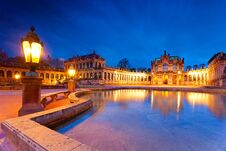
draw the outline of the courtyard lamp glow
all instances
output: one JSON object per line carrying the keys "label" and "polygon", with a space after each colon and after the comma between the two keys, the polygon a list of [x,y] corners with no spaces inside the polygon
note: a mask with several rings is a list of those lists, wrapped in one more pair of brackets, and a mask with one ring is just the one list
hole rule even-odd
{"label": "courtyard lamp glow", "polygon": [[16,73],[18,74],[14,74],[16,75],[14,76],[16,80],[20,79],[21,75],[20,77],[20,74]]}
{"label": "courtyard lamp glow", "polygon": [[68,91],[71,92],[75,91],[75,83],[74,79],[76,72],[73,66],[74,65],[71,65],[68,70],[68,74],[70,78],[68,81]]}
{"label": "courtyard lamp glow", "polygon": [[43,47],[43,43],[40,40],[38,36],[35,32],[35,28],[33,27],[31,27],[29,32],[27,34],[25,38],[22,38],[21,42],[26,64],[29,65],[30,69],[30,72],[35,72],[35,69],[38,64],[39,64],[42,51]]}
{"label": "courtyard lamp glow", "polygon": [[71,65],[69,69],[68,70],[68,74],[70,78],[73,78],[75,75],[75,70],[72,65]]}

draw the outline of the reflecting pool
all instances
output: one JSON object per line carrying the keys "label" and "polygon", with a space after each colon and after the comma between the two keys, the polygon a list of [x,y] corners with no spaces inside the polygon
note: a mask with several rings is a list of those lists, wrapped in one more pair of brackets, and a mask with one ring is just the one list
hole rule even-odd
{"label": "reflecting pool", "polygon": [[94,108],[88,111],[76,118],[56,128],[57,131],[88,145],[102,151],[121,151],[126,150],[133,151],[144,151],[148,150],[159,151],[226,151],[226,95],[220,95],[203,93],[167,91],[137,90],[113,90],[111,91],[98,91],[91,94],[94,102]]}

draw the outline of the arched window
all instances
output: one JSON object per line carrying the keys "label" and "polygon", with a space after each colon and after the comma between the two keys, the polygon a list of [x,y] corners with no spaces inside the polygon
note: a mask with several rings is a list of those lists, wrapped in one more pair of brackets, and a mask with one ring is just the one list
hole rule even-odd
{"label": "arched window", "polygon": [[113,72],[111,75],[111,80],[113,80]]}
{"label": "arched window", "polygon": [[151,76],[149,76],[148,79],[148,81],[151,81]]}
{"label": "arched window", "polygon": [[163,64],[162,70],[164,71],[168,71],[168,64],[164,63],[166,64]]}
{"label": "arched window", "polygon": [[102,79],[102,75],[100,71],[99,74],[99,79]]}
{"label": "arched window", "polygon": [[49,75],[50,74],[46,73],[46,79],[49,79]]}
{"label": "arched window", "polygon": [[175,70],[176,72],[177,68],[176,63],[175,65],[174,63],[172,68],[174,72]]}
{"label": "arched window", "polygon": [[104,77],[105,81],[107,78],[107,74],[108,73],[104,72]]}
{"label": "arched window", "polygon": [[44,78],[44,74],[42,73],[40,73],[40,76],[43,80]]}
{"label": "arched window", "polygon": [[7,71],[7,78],[12,78],[12,72],[11,71]]}
{"label": "arched window", "polygon": [[60,77],[60,79],[63,79],[63,74],[61,74]]}
{"label": "arched window", "polygon": [[57,73],[55,77],[57,78],[55,79],[59,79],[59,75]]}
{"label": "arched window", "polygon": [[108,73],[108,80],[110,80],[110,73]]}
{"label": "arched window", "polygon": [[90,74],[90,78],[93,78],[93,74],[91,72]]}
{"label": "arched window", "polygon": [[184,81],[187,81],[187,75],[184,76]]}
{"label": "arched window", "polygon": [[54,74],[52,72],[51,76],[51,79],[54,79]]}
{"label": "arched window", "polygon": [[155,70],[157,73],[158,69],[158,65],[155,66]]}
{"label": "arched window", "polygon": [[192,81],[192,77],[193,76],[189,75],[189,81]]}
{"label": "arched window", "polygon": [[0,70],[0,77],[4,77],[4,71],[2,70]]}

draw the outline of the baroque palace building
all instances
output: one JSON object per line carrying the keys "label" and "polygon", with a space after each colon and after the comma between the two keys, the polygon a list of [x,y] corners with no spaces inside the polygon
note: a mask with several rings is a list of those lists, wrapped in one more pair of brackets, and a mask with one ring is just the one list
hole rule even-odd
{"label": "baroque palace building", "polygon": [[[59,69],[50,67],[45,64],[40,64],[40,66],[37,70],[39,76],[43,78],[42,85],[56,85],[64,83],[67,78],[69,78],[67,74],[68,69],[72,66],[75,68],[76,72],[75,78],[78,85],[176,85],[199,86],[222,86],[226,87],[226,54],[223,52],[219,52],[209,59],[208,63],[208,67],[202,66],[198,68],[198,66],[194,66],[193,68],[189,67],[185,70],[184,63],[184,58],[177,56],[173,56],[165,52],[158,58],[156,58],[151,61],[151,72],[136,72],[127,70],[123,70],[116,68],[108,67],[104,58],[103,58],[94,51],[93,53],[86,55],[80,56],[76,56],[69,59],[64,62],[64,69]],[[15,61],[15,59],[11,59],[0,61],[0,86],[8,85],[12,85],[20,82],[20,78],[19,80],[14,77],[17,75],[24,76],[27,71],[29,70],[23,62],[24,61]]]}
{"label": "baroque palace building", "polygon": [[192,68],[187,68],[187,70],[184,69],[184,58],[177,56],[172,56],[164,51],[163,55],[151,61],[151,72],[134,72],[127,70],[122,70],[106,66],[106,62],[104,58],[94,52],[91,54],[80,56],[76,56],[69,59],[64,63],[65,68],[66,72],[72,65],[77,71],[75,77],[77,80],[79,85],[127,85],[177,85],[200,86],[205,86],[209,85],[220,86],[226,86],[226,60],[225,58],[226,54],[222,52],[218,53],[211,58],[208,63],[209,67],[205,67],[203,64],[201,67],[195,66]]}
{"label": "baroque palace building", "polygon": [[100,85],[111,84],[121,84],[142,85],[146,85],[151,84],[151,77],[150,73],[139,72],[135,72],[124,70],[122,70],[106,66],[106,61],[99,55],[95,53],[95,51],[91,54],[80,56],[76,56],[66,61],[64,65],[66,70],[70,68],[71,64],[73,66],[77,72],[75,76],[76,76],[78,80],[78,84],[85,85],[97,85],[102,84]]}

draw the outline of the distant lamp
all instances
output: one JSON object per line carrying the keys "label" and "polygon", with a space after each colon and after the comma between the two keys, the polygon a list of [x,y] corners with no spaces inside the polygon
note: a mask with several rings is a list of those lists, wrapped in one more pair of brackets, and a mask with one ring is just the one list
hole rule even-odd
{"label": "distant lamp", "polygon": [[178,74],[181,74],[181,71],[178,71]]}
{"label": "distant lamp", "polygon": [[22,38],[21,43],[22,41],[22,48],[24,53],[25,59],[26,64],[28,64],[31,72],[35,72],[35,67],[39,64],[40,60],[40,58],[42,51],[43,47],[43,43],[40,40],[38,36],[35,32],[35,28],[33,27],[31,27],[29,32],[27,34],[25,38]]}
{"label": "distant lamp", "polygon": [[18,74],[14,74],[16,75],[14,76],[16,80],[19,80],[21,76],[19,75],[21,74],[16,73]]}
{"label": "distant lamp", "polygon": [[74,92],[75,90],[75,83],[74,78],[75,74],[75,70],[73,66],[74,65],[71,65],[68,70],[68,74],[70,78],[68,81],[68,91],[70,92]]}

